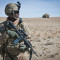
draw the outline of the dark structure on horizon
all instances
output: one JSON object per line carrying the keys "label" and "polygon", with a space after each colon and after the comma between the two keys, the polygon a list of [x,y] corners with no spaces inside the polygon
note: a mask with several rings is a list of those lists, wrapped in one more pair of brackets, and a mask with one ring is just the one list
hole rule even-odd
{"label": "dark structure on horizon", "polygon": [[49,18],[50,15],[46,13],[41,17],[44,18]]}

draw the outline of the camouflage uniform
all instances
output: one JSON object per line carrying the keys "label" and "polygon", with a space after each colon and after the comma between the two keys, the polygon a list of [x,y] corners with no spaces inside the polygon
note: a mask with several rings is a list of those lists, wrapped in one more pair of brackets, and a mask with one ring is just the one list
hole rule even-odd
{"label": "camouflage uniform", "polygon": [[[24,42],[19,43],[16,45],[10,44],[18,37],[16,36],[15,36],[7,34],[6,30],[4,30],[4,31],[0,33],[0,42],[1,40],[0,45],[1,45],[5,43],[6,43],[7,39],[8,40],[8,44],[7,49],[9,53],[13,56],[15,60],[27,60],[30,58],[28,58],[29,54],[26,53],[28,52],[22,51],[20,49],[20,45]],[[0,27],[5,28],[5,24],[9,24],[8,23],[9,20],[15,20],[13,19],[9,19],[9,16],[10,17],[14,17],[16,20],[20,17],[18,15],[16,16],[14,15],[15,11],[19,11],[21,3],[20,5],[19,1],[18,4],[10,3],[6,5],[5,9],[5,13],[8,17],[7,19],[4,23],[0,24]],[[19,22],[16,26],[16,27],[18,30],[22,28],[23,30],[24,28],[24,32],[26,32],[29,38],[30,36],[30,32],[27,25],[23,22],[21,23]],[[6,28],[8,32],[12,32],[10,34],[14,31],[14,34],[16,34],[14,29],[11,28],[11,29],[7,27]],[[10,59],[6,53],[5,60],[10,60]],[[12,36],[13,36],[13,37],[12,38]],[[17,58],[18,56],[18,59]]]}
{"label": "camouflage uniform", "polygon": [[[0,33],[1,40],[0,38],[1,44],[0,42],[1,45],[6,42],[7,38],[8,40],[8,48],[7,49],[9,53],[13,56],[15,60],[17,60],[17,56],[18,58],[18,60],[21,58],[21,60],[23,59],[24,60],[28,60],[29,58],[28,57],[29,55],[26,50],[26,52],[20,50],[19,46],[24,42],[19,43],[16,45],[10,44],[18,37],[14,36],[16,37],[10,37],[6,32],[5,30],[3,33],[3,39],[2,37],[2,33]],[[29,30],[27,25],[26,27],[26,25],[23,21],[22,23],[18,23],[16,27],[18,30],[22,28],[24,29],[24,32],[26,32],[30,38],[30,35]],[[7,25],[7,21],[6,21],[2,24],[0,24],[0,26],[4,28],[6,26],[4,24],[6,23]],[[10,59],[6,53],[5,60],[9,60]],[[7,27],[6,29],[8,30],[15,31],[13,28],[11,29]],[[25,56],[25,57],[24,58],[24,56]]]}

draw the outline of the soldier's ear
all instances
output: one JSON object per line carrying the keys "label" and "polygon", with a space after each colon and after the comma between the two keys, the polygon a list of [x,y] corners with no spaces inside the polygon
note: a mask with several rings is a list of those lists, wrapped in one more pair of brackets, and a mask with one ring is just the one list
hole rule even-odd
{"label": "soldier's ear", "polygon": [[11,13],[12,17],[14,13],[14,12],[13,10]]}

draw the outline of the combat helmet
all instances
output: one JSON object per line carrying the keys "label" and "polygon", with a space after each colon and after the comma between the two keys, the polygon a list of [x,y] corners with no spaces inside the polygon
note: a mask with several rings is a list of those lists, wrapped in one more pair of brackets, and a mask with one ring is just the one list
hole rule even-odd
{"label": "combat helmet", "polygon": [[7,4],[5,8],[5,14],[8,16],[13,15],[14,11],[19,11],[21,6],[21,3],[20,2],[16,2],[19,4],[11,3]]}

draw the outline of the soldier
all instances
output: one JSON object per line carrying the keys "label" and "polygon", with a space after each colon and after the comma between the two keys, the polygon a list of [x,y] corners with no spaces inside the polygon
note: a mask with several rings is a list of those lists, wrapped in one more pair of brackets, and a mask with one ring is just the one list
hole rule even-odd
{"label": "soldier", "polygon": [[[17,4],[13,3],[10,3],[6,5],[5,10],[5,14],[8,16],[5,22],[0,25],[0,27],[5,28],[4,32],[3,33],[1,32],[0,36],[3,35],[3,42],[4,40],[3,44],[7,42],[5,41],[8,40],[8,49],[7,47],[8,52],[12,55],[10,56],[9,57],[7,53],[5,56],[5,60],[11,60],[9,59],[13,57],[14,59],[15,60],[28,60],[29,58],[28,59],[29,55],[28,53],[27,55],[27,51],[26,53],[24,49],[26,48],[26,47],[23,42],[16,44],[18,45],[11,44],[17,37],[18,39],[18,35],[12,27],[11,29],[8,25],[10,20],[14,25],[15,25],[18,30],[23,29],[24,31],[25,32],[26,32],[28,36],[25,38],[31,38],[30,32],[27,25],[23,22],[21,18],[19,18],[19,12],[21,5],[18,1]],[[8,27],[7,28],[7,26],[8,26]],[[5,32],[5,30],[6,30],[6,31]],[[12,60],[13,60],[13,59],[12,58]]]}

